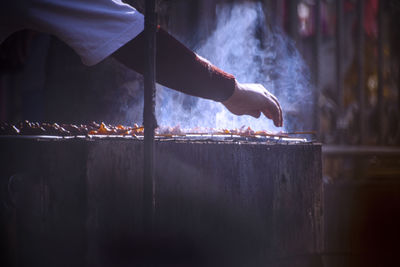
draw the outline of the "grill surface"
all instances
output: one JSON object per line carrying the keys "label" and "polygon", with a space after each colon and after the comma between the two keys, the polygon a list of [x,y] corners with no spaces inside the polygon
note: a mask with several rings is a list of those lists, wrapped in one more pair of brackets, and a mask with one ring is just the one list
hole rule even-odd
{"label": "grill surface", "polygon": [[[219,134],[187,134],[183,135],[159,135],[155,137],[155,141],[173,141],[196,142],[213,142],[236,143],[242,143],[287,144],[315,143],[313,141],[306,138],[297,137],[275,136],[249,136],[241,135]],[[42,141],[79,140],[86,140],[90,141],[99,140],[122,140],[143,141],[144,137],[139,135],[139,136],[106,135],[93,135],[71,136],[62,136],[40,135],[2,135],[0,139],[26,139]]]}

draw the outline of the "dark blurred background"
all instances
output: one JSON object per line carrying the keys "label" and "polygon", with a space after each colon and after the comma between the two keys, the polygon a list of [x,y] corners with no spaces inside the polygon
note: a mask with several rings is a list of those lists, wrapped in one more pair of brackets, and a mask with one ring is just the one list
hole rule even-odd
{"label": "dark blurred background", "polygon": [[[339,262],[331,266],[345,266],[339,261],[367,253],[378,253],[381,262],[395,254],[398,248],[400,217],[400,21],[400,2],[396,0],[264,0],[257,1],[212,0],[168,0],[158,2],[159,23],[193,50],[212,33],[216,26],[216,6],[225,3],[258,2],[262,3],[268,23],[281,28],[295,43],[311,72],[313,104],[312,130],[317,131],[316,139],[323,143],[323,176],[325,187],[325,255],[335,257]],[[66,45],[54,37],[28,30],[24,30],[11,36],[0,48],[0,120],[14,123],[26,119],[39,122],[84,123],[95,121],[130,124],[142,121],[141,113],[126,113],[127,109],[134,106],[142,107],[142,77],[124,67],[111,57],[93,67],[84,66],[77,55]],[[143,11],[143,1],[126,1]]]}

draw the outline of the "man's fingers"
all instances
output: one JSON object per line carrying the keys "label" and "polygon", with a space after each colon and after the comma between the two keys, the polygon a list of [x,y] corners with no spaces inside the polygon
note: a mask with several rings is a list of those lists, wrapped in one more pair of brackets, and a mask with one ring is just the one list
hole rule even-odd
{"label": "man's fingers", "polygon": [[264,92],[266,96],[270,96],[271,98],[275,100],[275,102],[279,103],[277,97],[276,96],[272,94],[267,91]]}
{"label": "man's fingers", "polygon": [[253,117],[258,118],[260,117],[261,113],[260,111],[249,111],[248,114],[249,115]]}
{"label": "man's fingers", "polygon": [[265,108],[263,112],[266,117],[273,120],[275,125],[275,126],[279,127],[283,126],[282,110],[279,103],[278,99],[272,94],[265,90],[264,95],[269,99],[269,103],[268,107]]}
{"label": "man's fingers", "polygon": [[267,118],[272,120],[273,118],[269,111],[269,110],[266,109],[262,111],[263,113]]}
{"label": "man's fingers", "polygon": [[280,127],[284,126],[283,125],[282,114],[282,112],[279,105],[278,104],[278,108],[277,113],[274,119],[274,122],[275,126]]}
{"label": "man's fingers", "polygon": [[278,127],[282,127],[283,125],[283,119],[281,105],[280,107],[279,102],[275,103],[277,104],[278,110],[278,114],[277,123],[275,123]]}
{"label": "man's fingers", "polygon": [[268,118],[273,120],[275,126],[280,127],[282,126],[282,115],[281,110],[279,104],[278,104],[273,101],[272,101],[274,104],[267,108],[262,111],[264,115]]}
{"label": "man's fingers", "polygon": [[273,120],[275,126],[279,127],[279,120],[277,116],[278,115],[272,116],[271,113],[267,110],[263,110],[263,114],[269,119]]}
{"label": "man's fingers", "polygon": [[222,102],[225,107],[232,113],[236,115],[242,115],[246,114],[256,118],[259,118],[262,112],[266,117],[274,121],[274,125],[280,128],[283,124],[282,114],[282,110],[276,97],[266,90],[262,85],[258,84],[241,84],[237,82],[233,95],[226,101]]}
{"label": "man's fingers", "polygon": [[282,110],[280,105],[277,99],[275,98],[273,98],[275,102],[277,110],[276,119],[275,121],[274,119],[274,124],[278,127],[282,127],[283,125],[283,119]]}
{"label": "man's fingers", "polygon": [[283,114],[282,109],[279,103],[280,102],[276,102],[278,103],[279,110],[280,120],[279,119],[280,123],[279,126],[282,127],[283,125]]}

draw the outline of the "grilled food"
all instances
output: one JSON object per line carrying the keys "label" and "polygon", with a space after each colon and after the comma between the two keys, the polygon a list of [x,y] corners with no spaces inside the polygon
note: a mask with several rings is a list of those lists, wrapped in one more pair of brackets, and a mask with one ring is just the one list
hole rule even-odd
{"label": "grilled food", "polygon": [[[15,125],[4,123],[0,123],[0,135],[27,135],[50,136],[94,136],[98,135],[107,136],[142,136],[144,133],[144,127],[136,124],[132,126],[117,125],[117,126],[101,123],[92,122],[86,125],[65,124],[49,123],[41,123],[25,121]],[[199,127],[191,129],[183,129],[179,126],[171,127],[160,126],[155,131],[156,136],[163,137],[175,136],[202,135],[226,135],[251,137],[255,136],[276,137],[288,137],[290,133],[271,133],[265,130],[259,131],[255,131],[249,127],[242,126],[240,129],[219,129]],[[296,132],[292,134],[316,134],[313,132]]]}

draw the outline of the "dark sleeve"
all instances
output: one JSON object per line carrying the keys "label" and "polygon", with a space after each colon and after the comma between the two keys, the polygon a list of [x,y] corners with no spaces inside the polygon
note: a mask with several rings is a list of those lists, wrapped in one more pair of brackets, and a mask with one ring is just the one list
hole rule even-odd
{"label": "dark sleeve", "polygon": [[[235,80],[234,76],[225,72],[197,56],[194,52],[189,49],[164,30],[158,27],[156,39],[157,39],[156,64],[156,79],[159,84],[187,94],[217,101],[223,101],[229,98],[233,93],[235,86]],[[145,58],[145,36],[143,31],[135,38],[122,47],[113,54],[120,62],[139,73],[144,74]]]}

